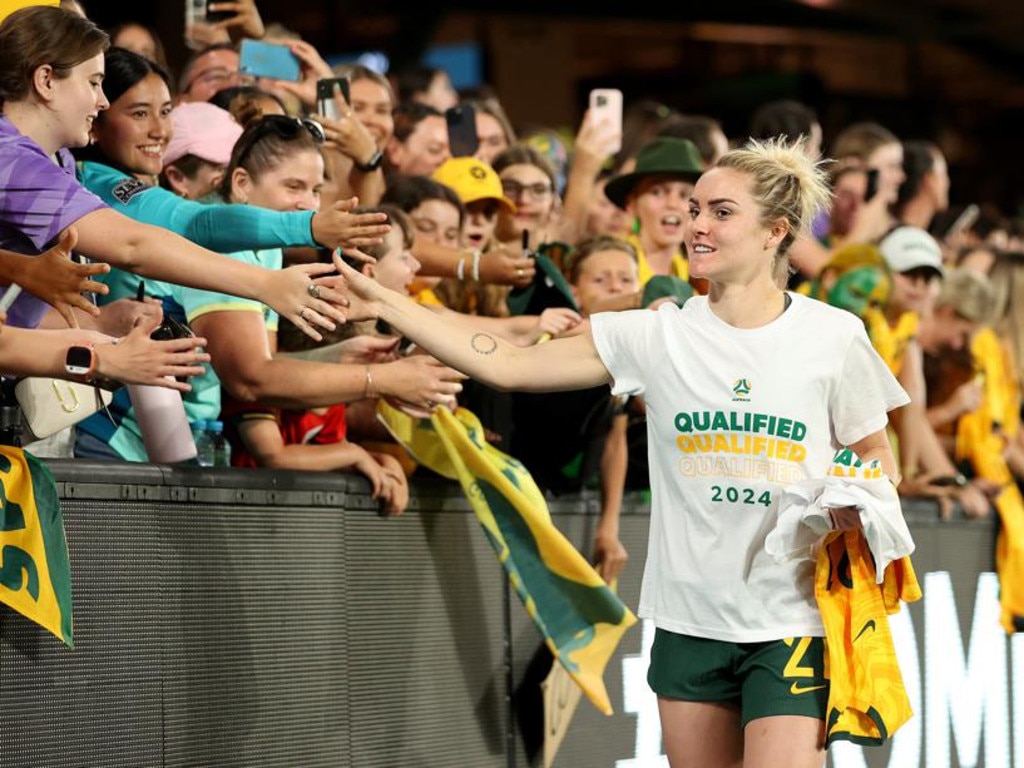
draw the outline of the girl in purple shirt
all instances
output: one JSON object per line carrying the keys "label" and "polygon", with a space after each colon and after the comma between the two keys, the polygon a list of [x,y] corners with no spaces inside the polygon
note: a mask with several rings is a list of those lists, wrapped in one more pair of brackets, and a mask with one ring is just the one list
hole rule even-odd
{"label": "girl in purple shirt", "polygon": [[[87,145],[94,118],[109,105],[102,88],[108,36],[91,21],[59,8],[39,6],[22,9],[8,16],[0,26],[0,188],[0,247],[36,255],[55,242],[63,229],[74,223],[79,238],[78,250],[86,256],[145,276],[204,289],[226,292],[265,303],[317,339],[317,327],[330,328],[346,319],[338,307],[346,302],[321,276],[333,270],[329,265],[307,264],[275,272],[215,254],[165,230],[139,223],[114,211],[78,184],[67,148]],[[9,312],[10,323],[32,328],[40,323],[47,306],[28,294],[21,295]]]}

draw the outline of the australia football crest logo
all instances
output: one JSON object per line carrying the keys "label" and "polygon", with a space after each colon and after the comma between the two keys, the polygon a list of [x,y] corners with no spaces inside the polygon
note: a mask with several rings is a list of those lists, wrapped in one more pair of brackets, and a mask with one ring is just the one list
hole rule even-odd
{"label": "australia football crest logo", "polygon": [[748,379],[742,378],[744,379],[739,379],[733,384],[732,389],[734,396],[733,401],[749,401],[752,387]]}

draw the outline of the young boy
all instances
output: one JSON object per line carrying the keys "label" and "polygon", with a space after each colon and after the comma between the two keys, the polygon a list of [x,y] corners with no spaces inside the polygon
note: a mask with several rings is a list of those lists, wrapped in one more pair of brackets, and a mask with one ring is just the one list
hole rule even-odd
{"label": "young boy", "polygon": [[[540,487],[555,493],[577,492],[586,487],[600,486],[601,518],[595,533],[593,559],[600,575],[609,582],[618,576],[629,557],[618,536],[619,520],[628,464],[626,433],[627,419],[623,401],[610,395],[606,386],[581,391],[539,394],[515,394],[513,398],[514,428],[510,453],[524,463]],[[582,315],[586,318],[594,308],[611,299],[635,293],[640,289],[636,251],[625,241],[604,235],[580,242],[567,262],[569,280]]]}

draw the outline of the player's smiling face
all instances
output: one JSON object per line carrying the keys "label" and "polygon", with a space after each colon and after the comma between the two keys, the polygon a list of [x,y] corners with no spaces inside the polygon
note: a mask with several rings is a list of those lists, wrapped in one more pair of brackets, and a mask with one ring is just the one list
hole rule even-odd
{"label": "player's smiling face", "polygon": [[751,194],[750,177],[745,173],[729,168],[715,168],[700,176],[689,202],[689,222],[686,232],[686,241],[690,272],[694,276],[720,280],[724,279],[747,280],[763,269],[770,269],[774,250],[764,247],[770,240],[771,230],[761,220],[761,209]]}

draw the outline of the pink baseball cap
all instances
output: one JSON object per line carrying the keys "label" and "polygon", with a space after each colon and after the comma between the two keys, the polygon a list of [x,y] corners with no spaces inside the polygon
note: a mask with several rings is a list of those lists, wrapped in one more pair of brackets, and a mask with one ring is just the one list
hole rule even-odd
{"label": "pink baseball cap", "polygon": [[173,125],[173,133],[163,157],[163,166],[171,164],[187,154],[191,154],[213,164],[225,165],[229,163],[233,147],[243,130],[228,111],[207,102],[187,102],[174,107],[170,113]]}

